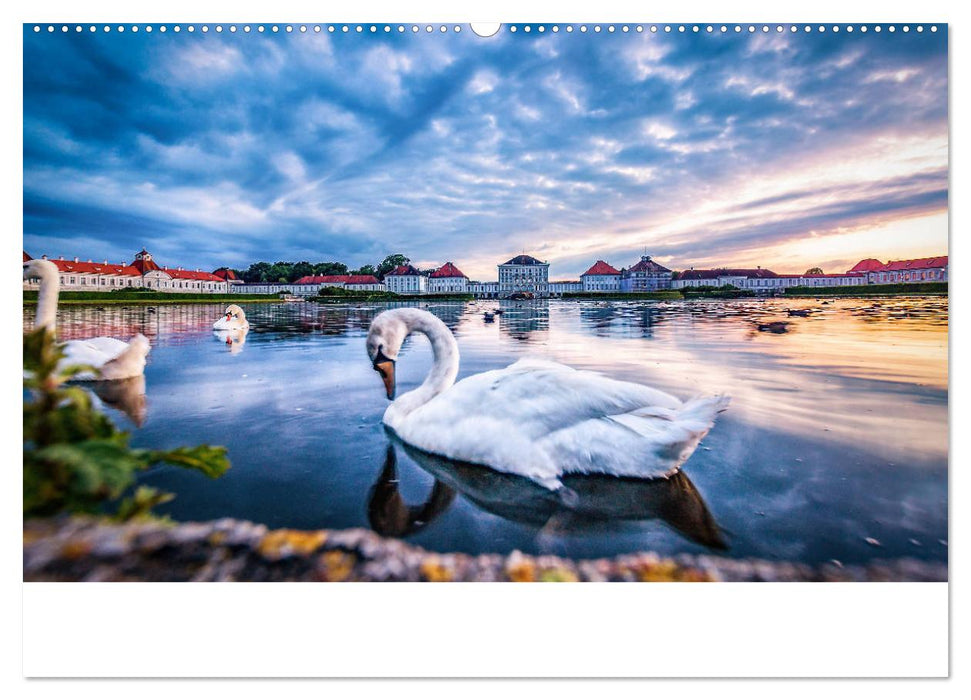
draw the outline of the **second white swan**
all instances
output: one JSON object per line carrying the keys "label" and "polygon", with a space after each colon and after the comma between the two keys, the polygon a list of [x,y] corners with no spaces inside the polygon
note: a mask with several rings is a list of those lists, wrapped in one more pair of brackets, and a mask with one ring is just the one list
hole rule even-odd
{"label": "second white swan", "polygon": [[242,308],[234,304],[230,304],[225,311],[225,316],[218,319],[213,323],[213,329],[218,331],[221,330],[249,330],[249,324]]}
{"label": "second white swan", "polygon": [[729,398],[719,395],[685,401],[647,386],[612,379],[545,360],[524,358],[504,369],[483,372],[455,383],[459,365],[458,346],[449,328],[434,315],[421,309],[403,308],[383,312],[373,320],[365,343],[374,369],[382,375],[389,400],[395,397],[395,364],[403,341],[410,333],[421,333],[430,339],[434,357],[433,366],[422,385],[394,400],[384,414],[383,422],[408,444],[430,453],[527,477],[553,490],[561,486],[560,477],[567,473],[599,474],[646,478],[669,476],[684,463],[713,425],[716,415],[728,407]]}
{"label": "second white swan", "polygon": [[[99,337],[83,340],[70,340],[61,345],[64,356],[57,367],[62,368],[73,365],[87,365],[95,368],[99,372],[80,372],[72,378],[79,381],[114,380],[136,377],[143,374],[150,345],[147,338],[139,332],[128,342],[108,337]],[[46,327],[50,333],[54,333],[60,282],[58,269],[55,264],[47,260],[31,260],[24,263],[23,279],[40,279],[35,328]]]}

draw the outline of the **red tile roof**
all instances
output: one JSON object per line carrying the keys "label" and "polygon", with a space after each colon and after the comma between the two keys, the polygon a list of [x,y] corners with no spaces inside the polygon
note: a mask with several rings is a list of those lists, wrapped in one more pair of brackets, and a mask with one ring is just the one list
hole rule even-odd
{"label": "red tile roof", "polygon": [[[163,269],[153,260],[141,258],[143,259],[137,259],[131,263],[131,266],[135,268],[141,275],[148,271]],[[145,254],[148,252],[143,249],[140,254]]]}
{"label": "red tile roof", "polygon": [[225,267],[214,270],[212,274],[225,280],[237,280],[238,278],[233,270]]}
{"label": "red tile roof", "polygon": [[581,277],[585,276],[604,275],[619,275],[620,272],[604,261],[598,260],[594,265],[589,268],[586,272],[582,273]]}
{"label": "red tile roof", "polygon": [[27,251],[23,251],[23,262],[27,262],[31,260],[32,259],[30,255],[25,252]]}
{"label": "red tile roof", "polygon": [[948,267],[948,256],[938,256],[934,257],[909,260],[893,261],[888,262],[880,271],[901,271],[926,269]]}
{"label": "red tile roof", "polygon": [[49,261],[54,263],[60,272],[83,274],[83,273],[131,276],[141,276],[138,270],[131,265],[119,264],[85,262],[72,260],[54,259]]}
{"label": "red tile roof", "polygon": [[452,262],[447,262],[429,276],[433,278],[457,278],[466,277]]}
{"label": "red tile roof", "polygon": [[305,276],[296,280],[293,284],[337,284],[342,283],[348,285],[375,284],[381,284],[373,275],[318,275],[316,276]]}
{"label": "red tile roof", "polygon": [[420,276],[420,271],[410,264],[397,266],[393,271],[389,272],[386,276]]}
{"label": "red tile roof", "polygon": [[174,279],[184,279],[208,281],[221,282],[226,281],[221,278],[211,273],[198,270],[186,270],[175,268],[159,268],[164,272]]}
{"label": "red tile roof", "polygon": [[877,271],[883,268],[885,265],[878,260],[873,258],[863,259],[847,272],[868,272]]}

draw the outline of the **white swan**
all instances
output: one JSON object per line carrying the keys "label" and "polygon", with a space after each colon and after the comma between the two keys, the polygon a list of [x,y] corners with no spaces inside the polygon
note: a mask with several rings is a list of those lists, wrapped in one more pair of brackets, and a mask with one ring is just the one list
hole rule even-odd
{"label": "white swan", "polygon": [[225,316],[220,318],[213,323],[213,330],[249,330],[249,325],[244,312],[242,308],[237,305],[233,304],[227,307],[225,311]]}
{"label": "white swan", "polygon": [[[58,365],[59,370],[72,365],[89,365],[100,371],[96,374],[92,372],[77,373],[73,378],[80,381],[115,380],[139,376],[143,374],[150,347],[148,339],[143,334],[137,334],[128,343],[109,337],[100,337],[84,340],[72,340],[61,344],[65,356]],[[59,273],[55,264],[46,260],[31,260],[24,263],[23,274],[24,279],[40,279],[35,324],[35,328],[46,327],[50,333],[54,333],[59,289]]]}
{"label": "white swan", "polygon": [[421,309],[403,308],[379,313],[370,326],[366,346],[374,368],[382,375],[389,400],[395,396],[395,364],[402,342],[413,331],[429,337],[434,355],[434,364],[422,385],[394,400],[384,414],[383,422],[407,443],[426,452],[528,477],[552,490],[561,487],[560,476],[569,473],[596,473],[645,478],[669,476],[682,465],[713,425],[716,414],[728,408],[728,396],[701,397],[686,402],[647,386],[609,379],[592,372],[575,370],[555,362],[525,358],[504,369],[484,372],[454,384],[459,364],[458,344],[445,324],[434,315]]}

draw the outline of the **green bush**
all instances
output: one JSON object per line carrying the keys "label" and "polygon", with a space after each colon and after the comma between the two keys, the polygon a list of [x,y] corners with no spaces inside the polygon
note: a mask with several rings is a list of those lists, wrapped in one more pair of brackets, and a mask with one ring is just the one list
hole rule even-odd
{"label": "green bush", "polygon": [[116,505],[115,518],[124,519],[149,515],[152,507],[169,500],[174,496],[148,487],[138,487],[129,498],[119,500],[134,483],[136,473],[158,463],[167,463],[199,471],[212,478],[220,476],[230,467],[225,448],[205,445],[164,450],[136,449],[129,446],[130,433],[118,430],[107,416],[94,409],[89,393],[80,387],[67,383],[81,371],[98,371],[89,366],[70,366],[59,371],[57,367],[64,355],[51,333],[41,328],[23,336],[24,388],[30,399],[25,401],[23,411],[23,517],[54,515],[60,513],[106,513],[111,505]]}
{"label": "green bush", "polygon": [[[168,293],[155,290],[130,288],[132,289],[116,289],[112,291],[62,291],[59,295],[59,301],[66,304],[77,303],[105,303],[110,304],[130,302],[184,303],[188,302],[201,303],[208,303],[260,301],[276,301],[279,297],[275,294],[212,294],[181,292]],[[37,290],[23,290],[23,300],[29,302],[37,302]]]}

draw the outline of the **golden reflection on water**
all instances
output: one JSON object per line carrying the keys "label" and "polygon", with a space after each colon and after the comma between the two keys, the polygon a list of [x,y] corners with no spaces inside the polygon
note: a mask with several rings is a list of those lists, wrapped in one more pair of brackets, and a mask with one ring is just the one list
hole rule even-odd
{"label": "golden reflection on water", "polygon": [[[947,455],[947,299],[900,299],[888,300],[842,299],[826,304],[812,300],[780,300],[665,304],[654,313],[660,316],[651,322],[647,339],[622,332],[645,324],[629,324],[637,315],[619,307],[611,341],[602,342],[606,323],[603,316],[586,324],[564,323],[556,316],[549,324],[557,329],[551,342],[552,355],[564,363],[595,369],[663,388],[683,398],[697,394],[726,393],[732,397],[730,417],[762,427],[828,441],[839,441],[899,459]],[[760,332],[757,325],[775,321],[788,322],[784,333]],[[788,317],[786,308],[814,310],[808,317]],[[599,324],[601,332],[592,337],[589,326]]]}
{"label": "golden reflection on water", "polygon": [[[458,338],[463,360],[461,376],[514,362],[521,355],[539,355],[622,379],[653,385],[683,398],[699,394],[725,393],[733,397],[727,418],[762,428],[866,448],[889,459],[932,458],[947,455],[948,309],[946,297],[864,299],[787,299],[671,302],[563,301],[448,303],[418,303],[442,317]],[[211,323],[222,312],[222,304],[145,307],[61,307],[58,317],[58,335],[63,339],[108,335],[125,339],[140,331],[156,345],[176,345],[212,337]],[[253,333],[326,336],[363,335],[374,316],[389,304],[325,305],[309,304],[249,305]],[[492,323],[484,321],[484,310],[502,310]],[[31,327],[33,308],[24,308],[25,327]],[[807,317],[787,315],[787,309],[810,310]],[[776,332],[758,330],[774,323]]]}

